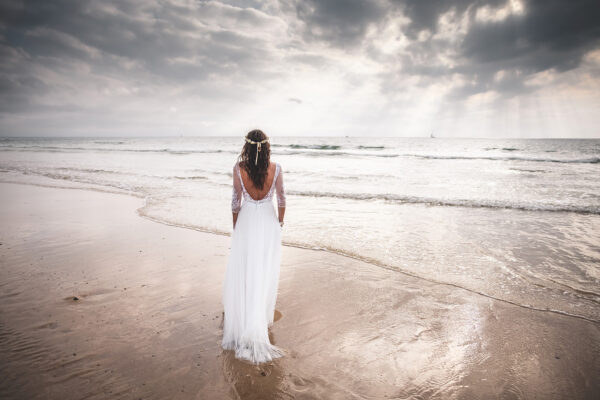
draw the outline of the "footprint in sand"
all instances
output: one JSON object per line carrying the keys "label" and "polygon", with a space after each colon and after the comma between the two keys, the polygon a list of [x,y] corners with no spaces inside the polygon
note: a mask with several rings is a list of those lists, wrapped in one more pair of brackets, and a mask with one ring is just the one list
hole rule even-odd
{"label": "footprint in sand", "polygon": [[315,385],[311,380],[305,379],[299,376],[292,376],[290,379],[290,387],[293,391],[298,392],[304,392],[311,389],[314,389]]}

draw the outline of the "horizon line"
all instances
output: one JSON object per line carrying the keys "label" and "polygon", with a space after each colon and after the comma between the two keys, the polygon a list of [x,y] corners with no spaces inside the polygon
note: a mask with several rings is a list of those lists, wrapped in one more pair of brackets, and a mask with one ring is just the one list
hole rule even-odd
{"label": "horizon line", "polygon": [[[367,136],[347,135],[343,136],[337,135],[333,136],[321,135],[305,135],[301,136],[293,135],[284,135],[280,136],[274,135],[269,135],[269,137],[278,138],[365,138],[388,139],[392,138],[397,139],[429,139],[433,140],[440,139],[472,139],[495,140],[599,140],[600,136],[594,137],[523,137],[513,136],[491,137],[463,136],[437,136],[433,137],[427,136]],[[5,136],[0,133],[0,139],[125,139],[134,139],[185,138],[231,138],[240,137],[244,135],[159,135],[137,136],[133,135],[129,136],[78,136],[74,135],[64,136],[56,136],[52,135],[44,136],[35,136],[31,135],[17,136]]]}

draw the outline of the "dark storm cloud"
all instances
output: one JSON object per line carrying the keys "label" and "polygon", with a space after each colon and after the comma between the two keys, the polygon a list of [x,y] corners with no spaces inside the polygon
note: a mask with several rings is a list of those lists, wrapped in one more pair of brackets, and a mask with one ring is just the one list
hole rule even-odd
{"label": "dark storm cloud", "polygon": [[363,38],[369,24],[380,20],[385,16],[386,10],[384,4],[371,0],[299,0],[296,5],[297,17],[306,24],[305,36],[309,39],[315,39],[329,42],[342,47],[355,44]]}
{"label": "dark storm cloud", "polygon": [[[397,67],[390,73],[383,75],[392,80],[394,74],[422,76],[422,82],[435,82],[437,78],[449,77],[458,74],[473,82],[456,90],[454,95],[465,95],[494,90],[507,94],[515,94],[529,89],[522,83],[534,73],[549,70],[563,72],[579,67],[584,54],[600,46],[600,3],[596,0],[575,0],[567,2],[560,0],[524,0],[524,13],[510,15],[498,21],[481,21],[476,18],[477,10],[483,7],[497,9],[506,5],[507,0],[393,0],[385,3],[370,1],[353,1],[348,3],[343,1],[311,0],[298,6],[298,15],[307,25],[307,38],[327,41],[333,46],[361,45],[367,27],[399,14],[407,18],[409,22],[403,29],[403,33],[410,41],[405,53],[396,56]],[[470,24],[467,34],[454,40],[434,38],[418,41],[417,37],[421,32],[438,33],[440,16],[452,11],[457,25],[464,16],[469,20]],[[440,56],[453,59],[452,66],[440,62]],[[500,79],[494,79],[501,70],[505,76]],[[387,57],[386,62],[391,64],[392,60]]]}
{"label": "dark storm cloud", "polygon": [[335,45],[345,46],[360,43],[369,25],[379,23],[385,18],[400,14],[404,15],[409,19],[409,23],[404,33],[413,40],[421,31],[428,30],[434,33],[437,29],[439,17],[446,12],[453,10],[460,14],[475,5],[480,6],[488,5],[495,6],[504,4],[507,0],[298,0],[296,4],[297,17],[306,24],[306,35],[308,39],[317,39],[327,41]]}
{"label": "dark storm cloud", "polygon": [[[600,46],[600,4],[595,0],[579,0],[567,2],[556,0],[530,0],[525,5],[525,13],[521,15],[512,15],[499,22],[474,22],[459,46],[459,53],[465,60],[458,70],[476,79],[476,92],[484,92],[491,89],[508,94],[519,94],[527,90],[522,83],[533,74],[549,70],[563,72],[577,68],[586,53]],[[502,72],[504,76],[498,80],[492,79]]]}
{"label": "dark storm cloud", "polygon": [[[161,7],[152,3],[144,7],[144,3],[120,1],[115,3],[86,1],[54,1],[50,3],[42,1],[38,4],[29,1],[26,8],[9,7],[13,12],[2,12],[4,25],[8,26],[6,37],[11,45],[18,46],[33,55],[69,57],[89,59],[89,54],[82,53],[81,49],[72,47],[49,34],[32,35],[38,28],[64,33],[105,54],[121,57],[141,62],[145,67],[163,78],[179,72],[169,61],[173,58],[203,58],[197,66],[198,79],[202,79],[215,66],[228,68],[234,64],[257,62],[265,56],[259,39],[242,35],[225,29],[211,30],[199,25],[194,17],[202,18],[208,11],[200,7],[181,7],[176,5]],[[226,10],[227,17],[240,19],[257,25],[261,22],[256,13],[242,11],[236,14],[231,10]]]}
{"label": "dark storm cloud", "polygon": [[[172,84],[210,81],[216,78],[243,75],[248,78],[265,76],[268,72],[268,63],[275,56],[263,38],[249,35],[221,26],[210,26],[211,18],[230,21],[229,25],[242,27],[251,25],[263,28],[269,24],[268,16],[251,9],[240,9],[213,3],[192,3],[185,6],[174,4],[165,7],[162,3],[129,1],[107,2],[81,1],[30,1],[25,3],[14,1],[5,1],[0,4],[0,43],[3,55],[0,83],[2,94],[0,110],[11,111],[18,105],[25,106],[32,103],[32,98],[50,90],[55,82],[40,77],[40,70],[47,69],[64,76],[75,73],[78,68],[87,66],[92,74],[122,81],[126,84],[143,81],[155,84]],[[65,70],[70,65],[75,71]]]}
{"label": "dark storm cloud", "polygon": [[440,16],[445,13],[452,10],[458,14],[462,14],[471,7],[475,6],[479,7],[487,5],[494,6],[499,6],[505,3],[507,0],[455,0],[451,1],[445,0],[429,0],[425,1],[419,0],[392,0],[392,4],[397,6],[403,11],[404,15],[409,18],[410,22],[406,31],[407,36],[414,39],[419,33],[425,30],[432,32],[436,32],[438,27],[438,21]]}
{"label": "dark storm cloud", "polygon": [[[534,88],[524,86],[523,82],[533,74],[549,70],[564,72],[578,67],[586,53],[600,46],[600,4],[593,0],[576,0],[568,2],[557,0],[531,0],[524,3],[524,13],[511,15],[500,21],[476,21],[474,12],[470,12],[471,25],[466,35],[458,44],[456,49],[458,65],[437,72],[444,74],[460,73],[475,82],[457,89],[453,94],[454,97],[494,90],[507,95],[521,94]],[[427,72],[431,71],[426,66],[420,65]]]}
{"label": "dark storm cloud", "polygon": [[524,15],[514,15],[498,23],[475,23],[461,43],[461,54],[472,62],[482,64],[495,63],[534,72],[555,68],[559,71],[565,71],[577,67],[586,52],[598,46],[600,39],[600,2],[593,0],[575,0],[567,2],[559,0],[531,0],[526,3],[526,11]]}
{"label": "dark storm cloud", "polygon": [[[462,93],[484,91],[493,87],[501,91],[519,92],[517,81],[537,72],[554,69],[560,72],[576,68],[588,51],[598,47],[600,36],[600,7],[596,0],[526,0],[524,15],[511,15],[497,22],[479,21],[475,18],[477,9],[484,6],[495,8],[506,4],[506,0],[307,0],[291,2],[232,2],[239,8],[211,2],[173,3],[128,1],[106,2],[57,0],[53,1],[5,1],[0,4],[0,34],[5,53],[21,52],[21,62],[4,62],[0,84],[5,95],[20,87],[24,96],[45,86],[38,76],[24,76],[37,61],[51,67],[68,59],[88,63],[96,73],[117,76],[121,74],[168,82],[200,81],[238,74],[265,78],[273,71],[267,65],[278,56],[263,37],[243,33],[230,27],[250,27],[258,32],[265,28],[267,13],[277,8],[292,11],[303,24],[298,33],[309,43],[293,42],[301,51],[286,56],[287,60],[306,62],[318,68],[328,61],[323,56],[306,50],[312,40],[344,49],[363,43],[368,27],[402,16],[409,19],[402,32],[410,41],[405,53],[384,60],[392,73],[422,76],[422,82],[432,82],[438,77],[460,74],[473,81]],[[415,38],[423,31],[437,33],[441,16],[451,10],[459,20],[464,14],[470,19],[470,26],[465,36],[455,41],[434,38],[419,41]],[[504,71],[513,78],[491,82],[498,71]],[[440,62],[440,54],[455,61],[449,66]],[[218,24],[222,18],[233,21],[227,28]],[[217,28],[209,28],[204,22],[217,21]],[[15,54],[9,54],[5,60],[15,60]]]}

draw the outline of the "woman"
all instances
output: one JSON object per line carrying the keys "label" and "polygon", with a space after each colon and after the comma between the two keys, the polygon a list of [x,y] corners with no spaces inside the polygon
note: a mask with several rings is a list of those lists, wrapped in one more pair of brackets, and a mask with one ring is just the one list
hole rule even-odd
{"label": "woman", "polygon": [[[270,162],[270,146],[268,137],[260,130],[252,130],[246,136],[246,141],[238,160],[233,169],[233,188],[232,197],[233,231],[223,290],[224,318],[222,348],[235,350],[235,357],[257,364],[281,357],[284,353],[282,349],[270,343],[267,329],[273,324],[275,304],[277,295],[280,265],[281,231],[285,210],[285,198],[281,168],[279,164]],[[272,200],[275,191],[277,195],[278,215],[276,215]]]}

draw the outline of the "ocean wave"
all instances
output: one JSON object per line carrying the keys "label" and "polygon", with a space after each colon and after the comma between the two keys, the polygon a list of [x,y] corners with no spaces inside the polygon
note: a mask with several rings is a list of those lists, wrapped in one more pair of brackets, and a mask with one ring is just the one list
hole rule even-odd
{"label": "ocean wave", "polygon": [[54,169],[61,171],[74,172],[92,173],[92,174],[96,173],[105,174],[121,174],[119,175],[125,174],[124,172],[111,170],[99,169],[88,168],[66,167],[59,167]]}
{"label": "ocean wave", "polygon": [[[326,144],[316,145],[310,145],[292,144],[288,145],[280,144],[273,144],[272,147],[281,148],[300,149],[323,150],[339,150],[343,148],[343,146],[339,145]],[[384,149],[386,146],[376,146],[360,145],[355,147],[356,149],[373,150],[377,150]]]}
{"label": "ocean wave", "polygon": [[338,150],[342,148],[342,146],[340,145],[327,145],[329,144],[315,145],[289,144],[272,144],[271,147],[280,148],[300,149],[323,150]]}
{"label": "ocean wave", "polygon": [[[215,175],[232,177],[232,170],[224,170],[226,171],[218,170],[213,170],[201,169],[197,168],[195,169],[191,169],[186,171],[197,173],[206,173]],[[289,173],[289,170],[285,172]]]}
{"label": "ocean wave", "polygon": [[187,176],[189,177],[181,176],[174,176],[175,179],[184,180],[207,180],[208,178],[204,176]]}
{"label": "ocean wave", "polygon": [[300,150],[289,149],[285,149],[282,151],[273,151],[272,154],[285,155],[304,155],[314,157],[340,156],[361,157],[381,157],[385,158],[392,157],[392,158],[400,156],[399,154],[385,153],[369,153],[357,151],[351,151],[329,150],[319,150],[317,151],[308,149]]}
{"label": "ocean wave", "polygon": [[[501,161],[515,161],[549,163],[584,164],[600,164],[600,157],[567,159],[521,156],[474,156],[400,153],[352,151],[340,151],[341,146],[327,145],[317,145],[313,146],[295,145],[288,146],[274,145],[278,150],[273,151],[273,154],[284,155],[304,155],[314,157],[338,157],[342,156],[357,157],[367,157],[390,158],[402,157],[437,160],[478,160]],[[200,149],[182,150],[168,148],[152,149],[101,148],[93,147],[71,147],[49,146],[0,146],[0,151],[62,152],[79,152],[83,151],[100,152],[151,153],[179,155],[200,154],[215,154],[219,153],[238,154],[238,150],[216,149]],[[361,150],[372,149],[381,149],[377,146],[358,146]],[[514,148],[502,148],[506,151],[519,150]]]}
{"label": "ocean wave", "polygon": [[514,156],[483,156],[439,155],[417,154],[403,153],[405,154],[395,153],[369,153],[361,152],[331,151],[287,151],[285,152],[274,152],[274,154],[295,155],[306,155],[315,157],[326,156],[348,156],[367,157],[390,158],[400,157],[439,160],[478,160],[501,161],[516,161],[533,162],[556,163],[565,163],[569,164],[573,163],[596,164],[600,163],[600,157],[583,158],[575,159],[563,159],[545,158]]}
{"label": "ocean wave", "polygon": [[529,211],[570,212],[585,214],[596,214],[600,215],[600,206],[584,206],[557,204],[548,203],[544,204],[519,203],[501,200],[483,199],[474,200],[472,199],[443,199],[404,195],[392,194],[343,193],[308,191],[294,191],[288,190],[286,194],[305,197],[318,197],[334,198],[363,201],[368,200],[382,200],[396,203],[421,204],[435,206],[444,206],[457,207],[478,208],[509,209]]}
{"label": "ocean wave", "polygon": [[303,149],[324,150],[338,150],[342,148],[342,146],[338,145],[326,145],[328,144],[320,145],[306,145],[292,144],[287,147],[294,149]]}
{"label": "ocean wave", "polygon": [[[505,151],[515,151],[519,150],[518,148],[510,147],[503,147],[499,149]],[[496,147],[487,147],[483,149],[487,151],[495,150],[497,150],[500,148]]]}
{"label": "ocean wave", "polygon": [[[274,152],[274,154],[295,155],[306,155],[315,157],[326,156],[350,156],[367,157],[390,158],[402,157],[438,160],[478,160],[501,161],[516,161],[533,162],[556,163],[577,163],[596,164],[600,163],[600,157],[569,159],[546,158],[540,157],[514,156],[473,156],[451,155],[420,154],[410,153],[385,153],[338,151],[316,151],[306,148],[309,151],[295,150],[289,150],[282,152]],[[515,148],[502,148],[507,151],[519,150]]]}
{"label": "ocean wave", "polygon": [[87,151],[94,152],[122,152],[145,153],[166,153],[176,155],[198,154],[209,153],[229,153],[236,154],[239,152],[219,149],[195,150],[179,150],[166,148],[156,149],[134,149],[112,148],[88,147],[71,147],[49,146],[11,146],[0,148],[0,151],[19,151],[42,152],[83,152]]}
{"label": "ocean wave", "polygon": [[[117,171],[101,169],[69,167],[60,167],[42,171],[29,168],[23,168],[14,167],[7,169],[0,169],[0,172],[14,172],[21,173],[25,175],[35,175],[57,180],[71,181],[75,183],[91,183],[103,186],[113,186],[113,182],[102,180],[98,180],[100,175],[119,175],[124,177],[145,178],[150,178],[168,182],[170,179],[195,181],[198,180],[206,181],[222,187],[223,183],[211,181],[209,177],[201,175],[181,176],[167,176],[148,174],[143,174],[138,172],[122,171]],[[121,182],[116,186],[121,189],[136,190],[132,187],[128,187],[125,182]]]}
{"label": "ocean wave", "polygon": [[509,170],[524,172],[533,173],[545,173],[549,171],[537,169],[533,169],[515,168],[509,168]]}
{"label": "ocean wave", "polygon": [[600,163],[600,157],[585,158],[577,159],[557,159],[547,158],[525,157],[514,156],[506,157],[500,157],[468,156],[452,156],[432,155],[410,154],[402,154],[402,156],[428,159],[451,160],[481,160],[504,161],[523,161],[536,162],[559,163],[588,163],[595,164]]}

